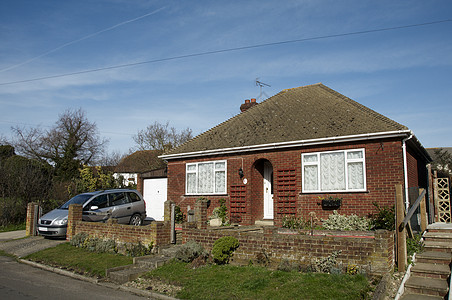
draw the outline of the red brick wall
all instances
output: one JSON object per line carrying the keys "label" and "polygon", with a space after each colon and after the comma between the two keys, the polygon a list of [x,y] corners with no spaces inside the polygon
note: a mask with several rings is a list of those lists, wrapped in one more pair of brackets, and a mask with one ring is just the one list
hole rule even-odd
{"label": "red brick wall", "polygon": [[81,233],[86,233],[93,237],[105,239],[111,239],[121,243],[136,243],[140,242],[145,245],[153,242],[154,246],[170,245],[170,232],[169,223],[157,222],[153,222],[149,225],[145,226],[136,226],[108,223],[89,222],[77,221],[75,225],[74,235]]}
{"label": "red brick wall", "polygon": [[203,245],[204,249],[211,250],[214,242],[222,236],[234,236],[239,240],[240,246],[234,253],[233,263],[240,264],[247,264],[251,261],[257,263],[257,255],[263,251],[270,259],[271,267],[276,268],[282,259],[287,259],[307,266],[316,258],[322,258],[330,256],[333,251],[342,250],[337,259],[344,269],[349,264],[356,265],[373,274],[383,274],[392,270],[394,266],[394,237],[393,232],[382,230],[374,232],[348,232],[346,237],[343,232],[330,233],[322,232],[330,235],[303,235],[296,232],[272,227],[264,227],[263,232],[249,232],[237,230],[218,230],[210,229],[200,230],[186,226],[182,229],[183,243],[193,240]]}
{"label": "red brick wall", "polygon": [[82,221],[82,205],[70,205],[68,215],[68,224],[67,239],[71,240],[74,235],[81,233],[87,233],[89,236],[104,239],[111,239],[121,243],[136,243],[140,242],[144,244],[148,244],[152,241],[155,246],[167,245],[170,244],[170,222],[153,222],[149,225],[145,226],[141,226],[123,225],[112,222],[103,223],[97,222],[86,222]]}
{"label": "red brick wall", "polygon": [[[263,195],[262,162],[266,160],[272,164],[274,172],[292,171],[296,173],[293,178],[295,185],[290,199],[286,199],[275,197],[274,201],[275,213],[275,223],[279,224],[283,215],[292,212],[307,219],[310,212],[314,212],[318,218],[325,218],[332,212],[321,208],[319,197],[331,196],[343,198],[342,205],[338,212],[342,214],[356,214],[363,217],[376,211],[372,203],[376,201],[381,207],[394,205],[394,184],[404,184],[402,143],[399,139],[388,139],[381,142],[372,141],[349,144],[326,145],[319,147],[307,147],[300,149],[277,150],[259,153],[255,152],[245,153],[241,155],[230,155],[207,157],[198,159],[168,160],[168,200],[174,201],[186,213],[188,205],[193,209],[195,200],[202,195],[193,196],[185,195],[185,163],[218,160],[227,160],[227,194],[216,196],[203,195],[212,201],[208,211],[208,215],[217,206],[219,198],[224,198],[229,208],[231,197],[231,186],[245,186],[238,174],[239,167],[243,169],[244,176],[248,181],[245,187],[246,193],[246,212],[241,214],[241,224],[252,224],[263,217]],[[351,149],[365,148],[367,192],[340,193],[302,193],[301,154],[311,152]],[[412,184],[420,180],[415,176],[418,172],[417,160],[410,155],[409,171]],[[275,177],[275,194],[279,188],[276,183]]]}

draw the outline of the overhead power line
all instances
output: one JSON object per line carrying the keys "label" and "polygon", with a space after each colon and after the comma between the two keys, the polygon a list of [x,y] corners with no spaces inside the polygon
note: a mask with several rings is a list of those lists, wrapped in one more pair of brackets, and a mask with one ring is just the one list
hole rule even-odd
{"label": "overhead power line", "polygon": [[141,19],[146,17],[157,13],[166,7],[163,7],[158,9],[140,16],[117,24],[90,34],[78,39],[68,42],[46,52],[20,63],[0,70],[2,72],[10,70],[29,63],[35,60],[48,55],[68,46],[82,41],[91,38],[100,34],[114,29],[129,23],[134,22]]}
{"label": "overhead power line", "polygon": [[30,82],[71,76],[90,73],[122,68],[167,61],[203,56],[215,54],[259,48],[294,43],[317,40],[325,39],[348,36],[365,34],[388,31],[398,30],[431,25],[449,22],[452,22],[452,19],[447,19],[443,20],[429,22],[383,28],[359,31],[312,37],[267,43],[245,46],[201,52],[164,58],[143,61],[137,62],[104,67],[67,73],[40,77],[29,79],[8,82],[0,83],[0,86]]}

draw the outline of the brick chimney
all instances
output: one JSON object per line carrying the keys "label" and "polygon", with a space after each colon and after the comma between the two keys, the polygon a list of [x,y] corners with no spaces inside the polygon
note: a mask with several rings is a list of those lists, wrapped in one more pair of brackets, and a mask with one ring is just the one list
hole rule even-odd
{"label": "brick chimney", "polygon": [[257,105],[259,103],[257,103],[255,98],[251,98],[251,100],[247,99],[246,98],[245,103],[243,103],[240,107],[241,112],[243,112],[247,110],[253,106]]}

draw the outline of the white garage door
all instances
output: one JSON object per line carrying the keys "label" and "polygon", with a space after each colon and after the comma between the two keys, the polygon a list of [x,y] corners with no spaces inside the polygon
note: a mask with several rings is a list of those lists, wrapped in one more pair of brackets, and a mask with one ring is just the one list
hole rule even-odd
{"label": "white garage door", "polygon": [[157,179],[144,179],[143,183],[144,199],[146,203],[146,213],[148,218],[151,218],[157,221],[164,221],[164,203],[167,199],[167,178],[159,178]]}

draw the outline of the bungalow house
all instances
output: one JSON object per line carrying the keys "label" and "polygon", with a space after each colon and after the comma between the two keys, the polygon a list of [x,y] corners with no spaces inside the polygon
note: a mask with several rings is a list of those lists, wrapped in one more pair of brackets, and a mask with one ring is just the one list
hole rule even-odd
{"label": "bungalow house", "polygon": [[123,184],[126,186],[136,186],[137,190],[142,194],[146,204],[146,210],[147,218],[154,220],[163,221],[164,211],[164,203],[166,200],[167,190],[166,167],[166,163],[161,159],[158,156],[162,154],[162,150],[145,150],[141,151],[137,151],[122,159],[115,169],[114,178],[123,178]]}
{"label": "bungalow house", "polygon": [[[209,214],[218,204],[218,200],[225,198],[231,221],[246,225],[261,221],[279,224],[285,215],[300,216],[307,219],[312,211],[319,218],[325,218],[336,208],[342,214],[356,214],[362,216],[375,212],[374,202],[383,207],[394,205],[395,193],[395,184],[402,184],[408,200],[408,189],[414,187],[426,188],[428,183],[426,165],[431,159],[419,141],[408,128],[352,100],[322,84],[316,84],[284,90],[259,104],[253,99],[242,104],[242,112],[159,157],[168,161],[168,199],[176,203],[184,211],[194,206],[196,200],[202,196],[210,200]],[[328,201],[321,201],[330,197],[343,199],[339,206],[332,207]]]}

